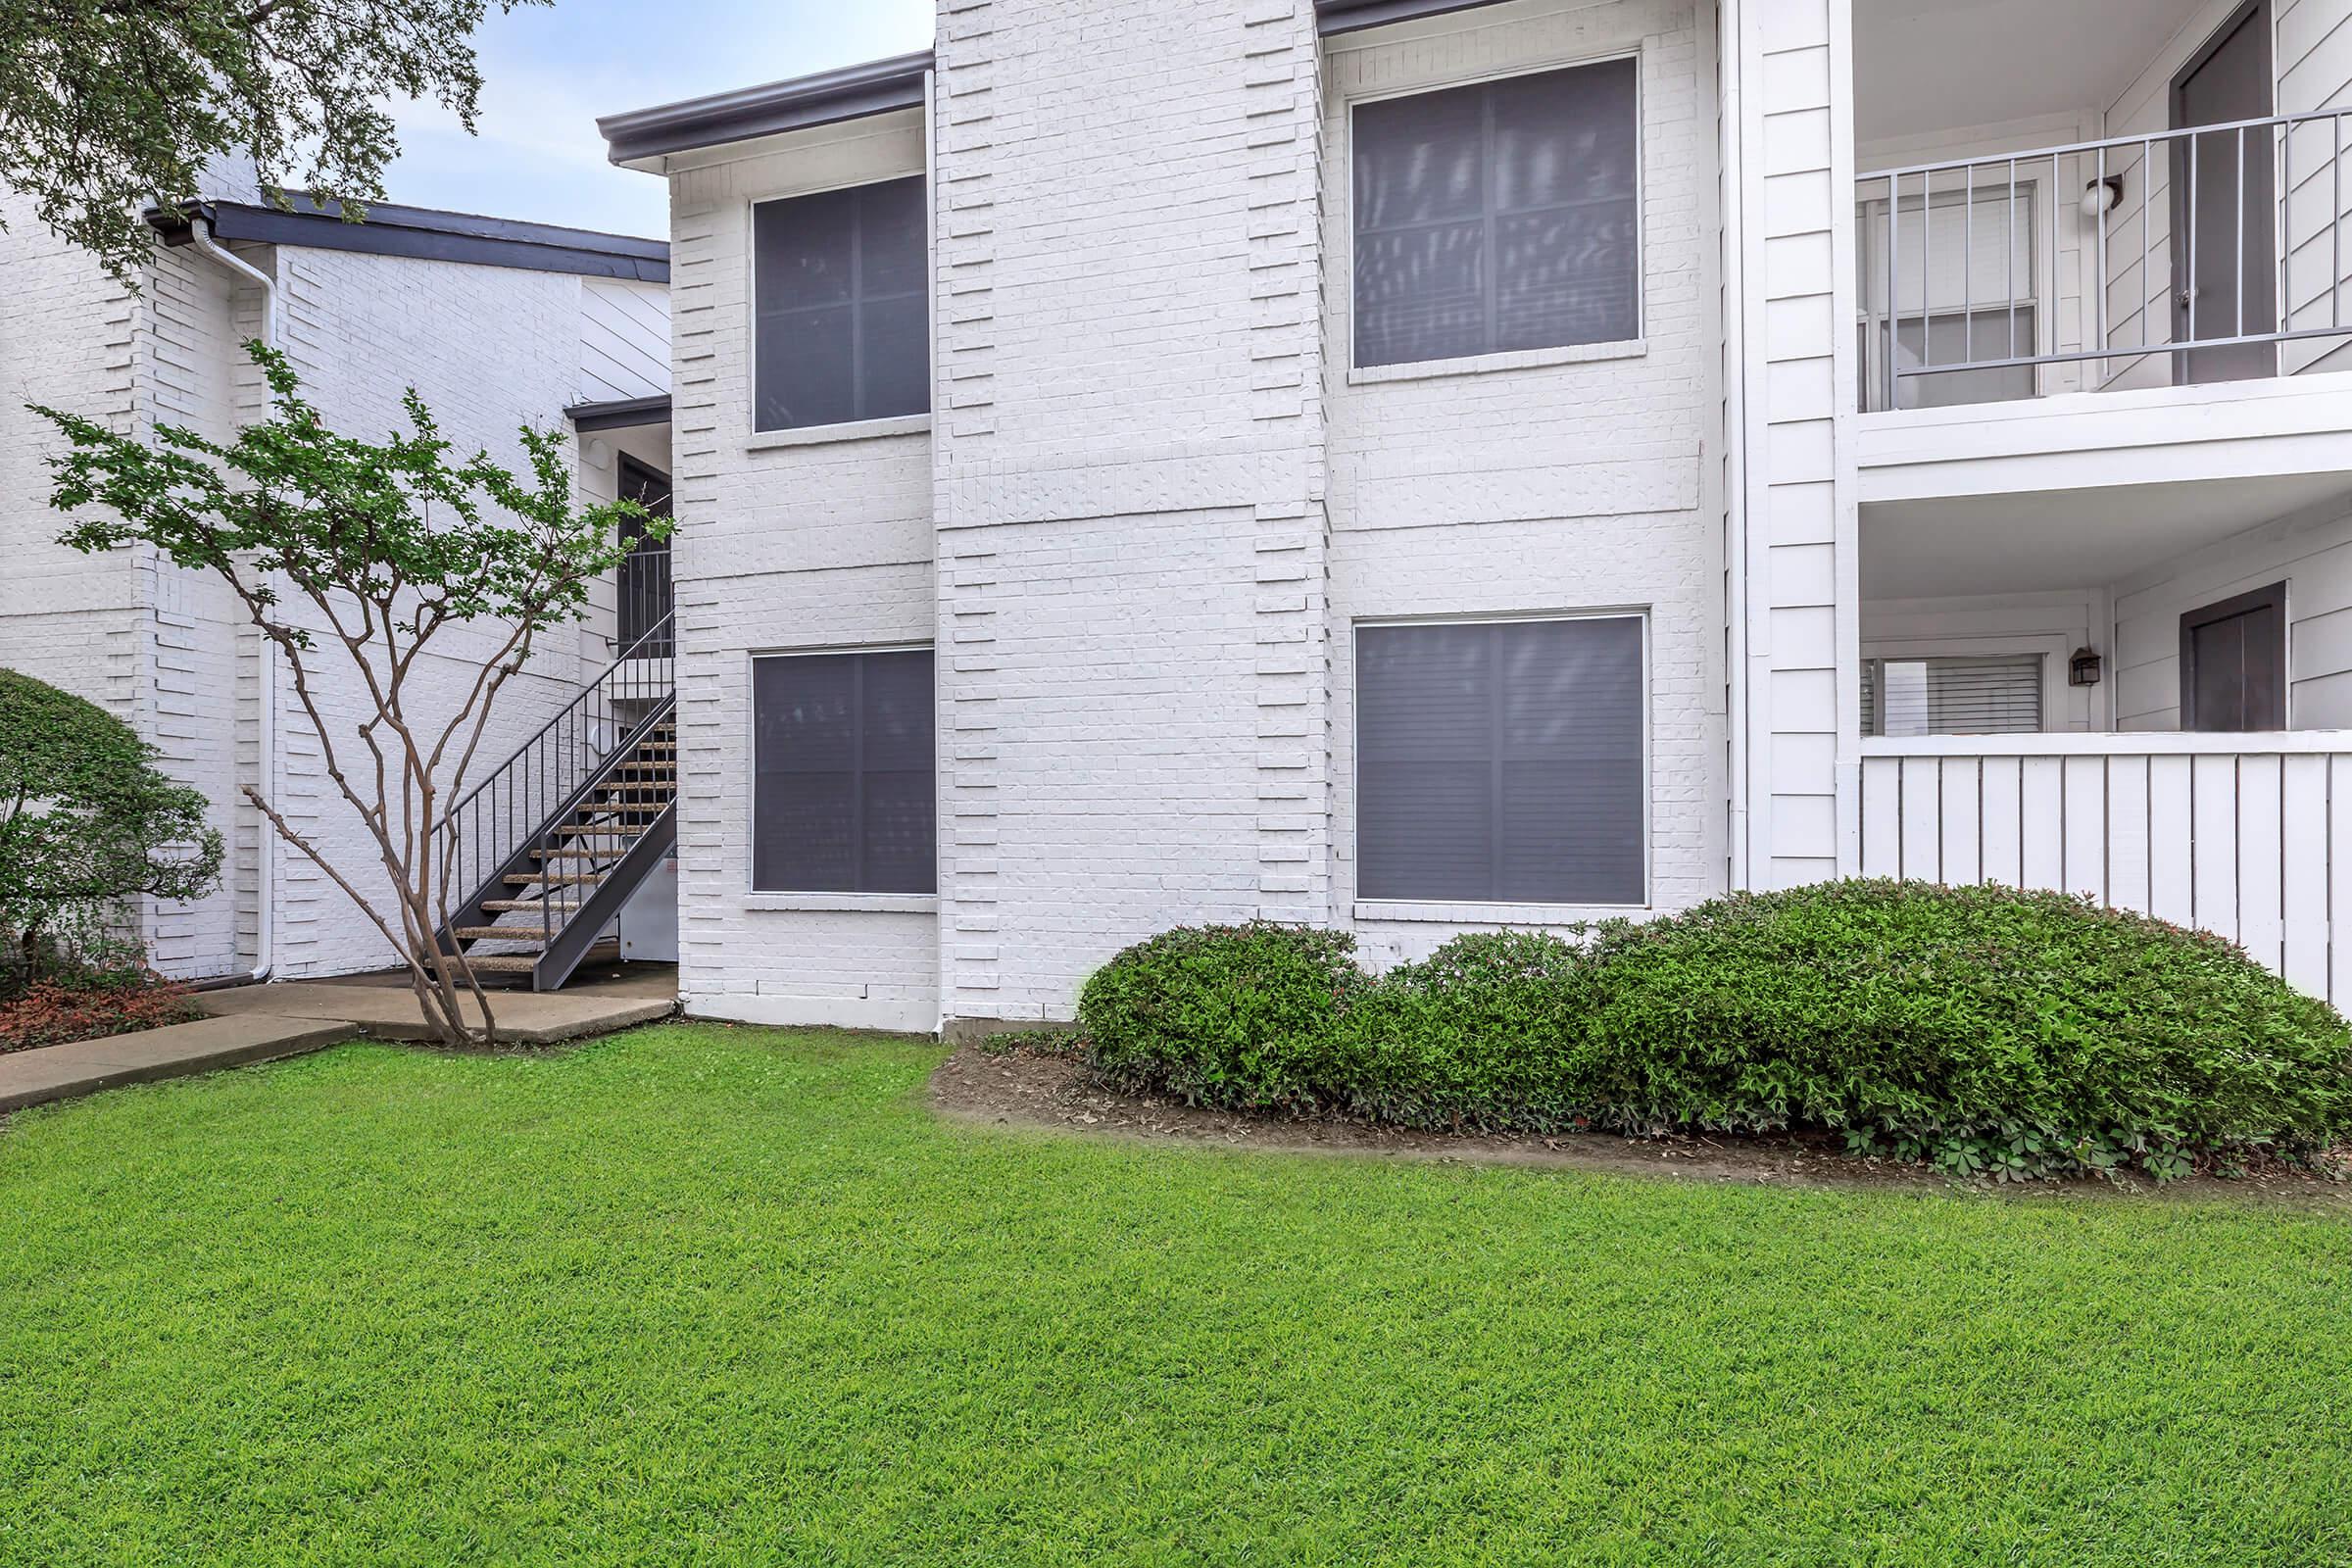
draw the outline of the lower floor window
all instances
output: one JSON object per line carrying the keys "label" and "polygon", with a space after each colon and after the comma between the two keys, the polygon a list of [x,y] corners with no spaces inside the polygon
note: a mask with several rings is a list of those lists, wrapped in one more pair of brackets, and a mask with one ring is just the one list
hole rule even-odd
{"label": "lower floor window", "polygon": [[1370,900],[1641,905],[1646,902],[1643,619],[1636,614],[1540,620],[1362,626],[1356,632],[1358,894]]}
{"label": "lower floor window", "polygon": [[2043,729],[2041,655],[1912,659],[1867,659],[1863,662],[1862,710],[1864,734],[1873,736],[1901,737],[2035,733]]}
{"label": "lower floor window", "polygon": [[758,657],[753,662],[754,776],[753,808],[753,889],[765,892],[929,894],[936,891],[934,656],[928,649]]}

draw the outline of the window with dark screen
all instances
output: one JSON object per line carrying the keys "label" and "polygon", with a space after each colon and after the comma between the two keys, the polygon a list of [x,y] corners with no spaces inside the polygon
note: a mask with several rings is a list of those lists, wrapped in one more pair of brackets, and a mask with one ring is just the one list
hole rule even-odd
{"label": "window with dark screen", "polygon": [[1357,834],[1358,895],[1369,900],[1642,906],[1646,902],[1643,621],[1637,615],[1568,619],[1364,626],[1356,634]]}
{"label": "window with dark screen", "polygon": [[754,891],[919,894],[936,892],[934,658],[930,649],[760,657],[753,661],[754,771],[753,882]]}
{"label": "window with dark screen", "polygon": [[1352,117],[1354,365],[1362,368],[1634,339],[1641,335],[1637,63],[1625,59],[1359,104]]}
{"label": "window with dark screen", "polygon": [[753,208],[756,431],[793,429],[922,414],[930,408],[925,182],[916,176],[758,204]]}

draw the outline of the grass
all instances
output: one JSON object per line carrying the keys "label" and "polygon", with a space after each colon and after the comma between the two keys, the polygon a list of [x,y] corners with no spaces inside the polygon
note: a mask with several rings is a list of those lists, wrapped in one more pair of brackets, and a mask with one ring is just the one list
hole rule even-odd
{"label": "grass", "polygon": [[2340,1210],[2231,1201],[1774,1190],[1493,1168],[1203,1152],[939,1124],[919,1101],[937,1047],[804,1032],[667,1025],[549,1057],[456,1057],[372,1046],[23,1115],[0,1135],[0,1563],[1541,1564],[2340,1564],[2352,1560],[2352,1226]]}

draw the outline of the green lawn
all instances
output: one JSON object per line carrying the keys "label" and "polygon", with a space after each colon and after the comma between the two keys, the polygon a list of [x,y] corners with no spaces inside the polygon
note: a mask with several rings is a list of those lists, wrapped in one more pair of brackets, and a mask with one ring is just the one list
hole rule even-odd
{"label": "green lawn", "polygon": [[1761,1190],[1529,1171],[1164,1149],[940,1125],[919,1100],[938,1048],[800,1031],[657,1027],[551,1057],[462,1057],[368,1047],[24,1115],[0,1133],[0,1563],[64,1563],[1623,1564],[2341,1564],[2352,1560],[2352,1221],[2343,1212],[2233,1201]]}

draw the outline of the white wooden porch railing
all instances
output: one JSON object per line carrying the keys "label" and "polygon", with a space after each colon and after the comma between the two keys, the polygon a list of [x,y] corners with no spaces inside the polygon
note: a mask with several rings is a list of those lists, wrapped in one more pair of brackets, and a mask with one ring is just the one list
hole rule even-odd
{"label": "white wooden porch railing", "polygon": [[2232,735],[2175,734],[2045,735],[1864,740],[1860,758],[1860,870],[1867,876],[1903,877],[1960,885],[1984,881],[2068,891],[2228,937],[2302,990],[2343,1005],[2352,1002],[2352,940],[2334,940],[2336,918],[2352,919],[2352,731]]}

